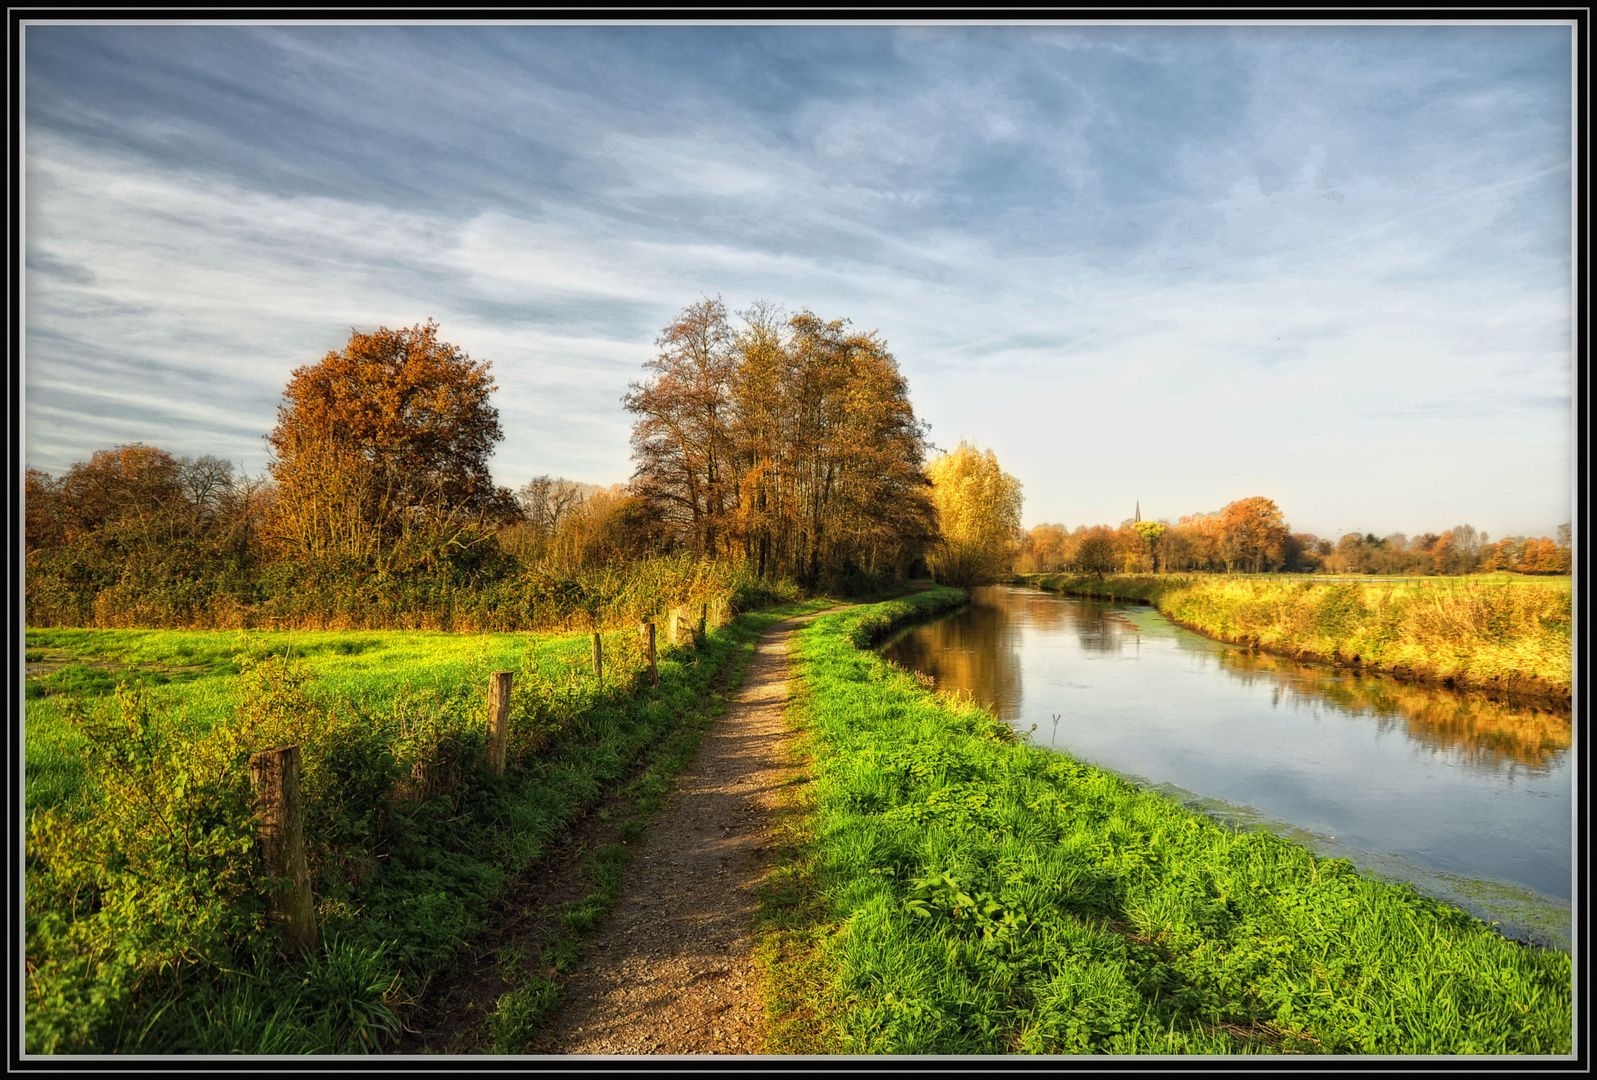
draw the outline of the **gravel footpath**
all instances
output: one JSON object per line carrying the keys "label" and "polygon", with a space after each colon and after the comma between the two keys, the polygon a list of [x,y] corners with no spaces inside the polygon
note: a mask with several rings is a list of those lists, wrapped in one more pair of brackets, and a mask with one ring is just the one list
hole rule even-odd
{"label": "gravel footpath", "polygon": [[562,1006],[546,1028],[534,1052],[546,1054],[757,1054],[763,1050],[765,1023],[752,950],[753,915],[768,862],[770,817],[779,787],[791,772],[784,755],[789,635],[812,615],[777,623],[762,635],[736,698],[703,739],[694,760],[637,844],[621,897],[599,929],[597,946],[564,986]]}

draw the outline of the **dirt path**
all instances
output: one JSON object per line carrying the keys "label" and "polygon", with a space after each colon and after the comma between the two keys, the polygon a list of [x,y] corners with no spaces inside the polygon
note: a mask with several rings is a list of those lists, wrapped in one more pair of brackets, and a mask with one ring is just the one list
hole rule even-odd
{"label": "dirt path", "polygon": [[788,638],[810,615],[778,623],[763,634],[734,702],[704,737],[695,758],[637,846],[622,895],[600,929],[597,946],[564,988],[563,1004],[534,1049],[543,1054],[756,1054],[762,1050],[765,1027],[752,952],[752,922],[757,888],[766,870],[768,819],[780,784],[786,776],[784,708],[788,700]]}

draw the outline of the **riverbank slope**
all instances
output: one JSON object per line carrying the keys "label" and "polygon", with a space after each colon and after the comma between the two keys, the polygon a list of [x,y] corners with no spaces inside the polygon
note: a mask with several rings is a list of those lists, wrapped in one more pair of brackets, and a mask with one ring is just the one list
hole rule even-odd
{"label": "riverbank slope", "polygon": [[801,735],[810,783],[796,787],[783,849],[762,908],[761,954],[773,1023],[772,1051],[818,1053],[1568,1053],[1571,1042],[1571,973],[1568,955],[1516,946],[1476,919],[1404,888],[1364,878],[1343,860],[1321,859],[1268,833],[1235,833],[1104,771],[1025,744],[983,710],[930,692],[921,681],[862,649],[874,636],[959,601],[952,589],[820,618],[795,638],[796,696],[790,722]]}
{"label": "riverbank slope", "polygon": [[1027,575],[1024,583],[1072,595],[1147,602],[1178,624],[1216,639],[1313,662],[1375,670],[1401,678],[1541,700],[1568,709],[1572,691],[1572,604],[1567,582],[1527,582],[1447,588],[1379,582],[1286,580],[1168,575],[1055,575]]}

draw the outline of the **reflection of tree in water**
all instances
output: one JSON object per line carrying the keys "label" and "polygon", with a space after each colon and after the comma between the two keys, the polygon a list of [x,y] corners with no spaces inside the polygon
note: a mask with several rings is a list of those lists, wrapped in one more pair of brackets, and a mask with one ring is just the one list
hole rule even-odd
{"label": "reflection of tree in water", "polygon": [[908,669],[931,674],[939,691],[970,694],[977,704],[991,709],[1005,721],[1019,718],[1022,695],[1021,663],[1012,626],[1004,609],[996,603],[984,603],[978,589],[971,605],[943,619],[916,627],[891,641],[881,650],[884,657]]}
{"label": "reflection of tree in water", "polygon": [[1084,600],[1078,604],[1071,620],[1081,648],[1084,652],[1101,653],[1117,653],[1123,651],[1128,633],[1135,633],[1135,628],[1126,618],[1111,609],[1111,605]]}
{"label": "reflection of tree in water", "polygon": [[1064,599],[1058,595],[1033,591],[1012,590],[1003,596],[1002,601],[1010,611],[1021,611],[1027,624],[1036,631],[1056,632],[1067,629],[1077,602]]}
{"label": "reflection of tree in water", "polygon": [[1238,649],[1219,651],[1220,668],[1249,686],[1264,679],[1275,686],[1275,700],[1323,700],[1355,713],[1373,716],[1380,730],[1401,730],[1408,738],[1437,750],[1457,751],[1468,765],[1495,766],[1512,761],[1541,772],[1555,764],[1558,756],[1570,748],[1572,728],[1570,714],[1498,703],[1483,696],[1399,681],[1388,677],[1340,673],[1275,656]]}

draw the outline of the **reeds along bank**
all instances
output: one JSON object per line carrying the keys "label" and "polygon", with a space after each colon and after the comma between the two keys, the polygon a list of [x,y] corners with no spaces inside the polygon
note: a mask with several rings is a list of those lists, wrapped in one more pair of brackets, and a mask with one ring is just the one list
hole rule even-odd
{"label": "reeds along bank", "polygon": [[1316,660],[1350,663],[1411,675],[1568,700],[1572,684],[1572,592],[1561,582],[1504,584],[1496,587],[1456,589],[1362,582],[1279,581],[1220,577],[1051,575],[1036,579],[1041,587],[1065,592],[1146,601],[1182,624],[1215,637]]}

